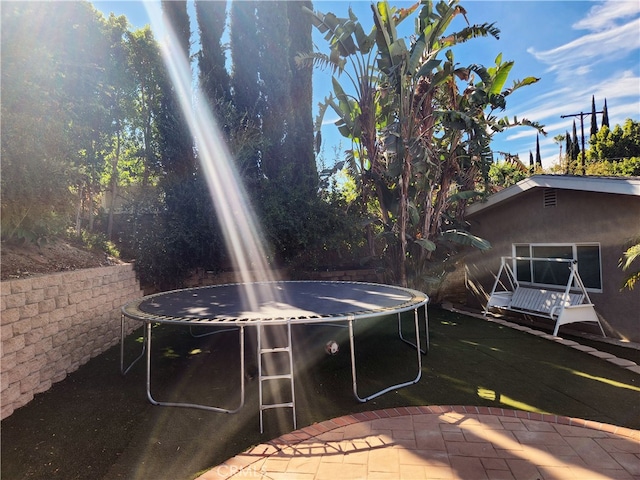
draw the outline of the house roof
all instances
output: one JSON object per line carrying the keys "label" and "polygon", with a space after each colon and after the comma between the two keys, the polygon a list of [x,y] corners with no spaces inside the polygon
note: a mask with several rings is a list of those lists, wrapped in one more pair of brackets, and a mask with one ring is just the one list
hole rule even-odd
{"label": "house roof", "polygon": [[518,195],[535,188],[549,188],[571,190],[578,190],[599,193],[606,193],[624,195],[640,196],[640,177],[608,177],[564,175],[534,175],[523,180],[514,185],[489,196],[486,201],[471,204],[466,209],[467,217],[507,201]]}

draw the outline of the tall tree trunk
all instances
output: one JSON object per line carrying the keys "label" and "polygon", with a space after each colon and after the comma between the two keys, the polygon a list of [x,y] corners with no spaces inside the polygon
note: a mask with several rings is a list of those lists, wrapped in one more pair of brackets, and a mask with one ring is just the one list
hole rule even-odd
{"label": "tall tree trunk", "polygon": [[93,212],[94,208],[94,200],[93,189],[90,184],[88,187],[88,216],[89,218],[88,227],[87,227],[89,232],[93,232],[94,228],[94,216]]}
{"label": "tall tree trunk", "polygon": [[400,202],[399,223],[400,254],[399,271],[399,277],[400,285],[404,287],[408,287],[407,270],[407,234],[408,218],[409,214],[408,209],[409,182],[411,177],[411,158],[408,154],[403,163],[403,169],[401,177]]}
{"label": "tall tree trunk", "polygon": [[81,233],[82,219],[83,201],[84,187],[81,185],[79,185],[78,190],[78,203],[76,211],[76,236],[80,237]]}

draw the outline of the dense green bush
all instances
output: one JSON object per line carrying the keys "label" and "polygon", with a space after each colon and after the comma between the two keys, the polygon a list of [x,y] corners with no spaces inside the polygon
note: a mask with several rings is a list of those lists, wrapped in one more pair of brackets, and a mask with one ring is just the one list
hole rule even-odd
{"label": "dense green bush", "polygon": [[135,198],[129,208],[127,232],[122,240],[126,247],[122,250],[135,259],[136,269],[143,284],[162,289],[181,287],[189,270],[199,267],[215,271],[222,270],[226,264],[226,256],[221,234],[217,224],[214,210],[205,183],[198,176],[188,181],[174,185],[171,189],[173,201],[182,206],[177,215],[166,208],[165,196],[160,189],[150,189]]}
{"label": "dense green bush", "polygon": [[337,193],[323,199],[320,195],[309,196],[296,189],[284,190],[268,182],[263,182],[256,190],[254,202],[263,227],[267,242],[272,246],[275,262],[280,265],[307,270],[357,264],[363,255],[364,234],[362,219],[352,211],[346,201]]}

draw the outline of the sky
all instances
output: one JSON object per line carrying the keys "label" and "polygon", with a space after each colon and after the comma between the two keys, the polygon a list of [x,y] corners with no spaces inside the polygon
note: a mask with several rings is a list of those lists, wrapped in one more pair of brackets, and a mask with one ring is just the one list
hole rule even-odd
{"label": "sky", "polygon": [[[588,1],[464,0],[459,4],[466,9],[470,24],[494,23],[501,32],[498,40],[491,37],[472,40],[466,44],[454,47],[455,61],[464,66],[474,63],[490,67],[501,52],[503,60],[516,62],[505,86],[510,87],[513,82],[530,76],[541,78],[536,84],[519,89],[507,98],[507,109],[498,116],[525,118],[545,125],[546,136],[540,136],[540,147],[543,167],[548,168],[559,162],[560,144],[553,138],[572,130],[575,119],[579,139],[581,134],[580,117],[561,118],[561,116],[584,113],[585,141],[587,145],[591,124],[591,98],[595,98],[596,110],[601,111],[606,98],[610,126],[622,125],[627,118],[640,122],[640,2],[620,0]],[[517,127],[496,135],[491,143],[497,161],[503,157],[496,152],[516,154],[528,165],[530,151],[535,155],[536,130],[525,127]],[[133,1],[94,1],[94,6],[104,14],[125,15],[133,27],[138,28],[150,23],[143,2]],[[331,12],[340,17],[347,16],[349,6],[368,32],[373,25],[369,1],[317,1],[313,3],[315,10],[325,13]],[[350,141],[342,138],[333,123],[337,117],[328,111],[322,131],[325,162],[333,163],[335,148],[350,149]],[[330,93],[330,73],[316,70],[314,74],[314,105]],[[313,38],[319,50],[327,52],[329,47],[317,33]],[[451,31],[462,29],[464,19],[460,18],[452,22]],[[413,32],[413,22],[410,18],[403,25],[407,36]],[[389,1],[392,6],[406,7],[414,2]],[[148,0],[147,6],[160,3]],[[601,115],[597,115],[597,123],[601,125]],[[194,24],[192,32],[198,31]]]}

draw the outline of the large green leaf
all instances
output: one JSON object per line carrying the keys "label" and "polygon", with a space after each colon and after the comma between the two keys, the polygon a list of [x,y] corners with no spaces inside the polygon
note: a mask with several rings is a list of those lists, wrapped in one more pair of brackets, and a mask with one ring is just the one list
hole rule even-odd
{"label": "large green leaf", "polygon": [[318,102],[318,113],[314,122],[314,131],[318,132],[321,131],[322,124],[324,120],[324,116],[327,109],[330,104],[332,97],[330,94],[329,96],[325,98],[323,102]]}
{"label": "large green leaf", "polygon": [[417,225],[420,219],[420,214],[414,202],[408,202],[407,206],[409,214],[410,220],[410,224],[415,226],[416,225]]}
{"label": "large green leaf", "polygon": [[351,112],[351,105],[347,96],[342,87],[335,77],[332,77],[332,83],[335,94],[338,101],[339,108],[340,109],[336,111],[345,122],[352,117]]}
{"label": "large green leaf", "polygon": [[475,64],[471,64],[473,65],[469,65],[468,69],[472,71],[480,77],[482,83],[486,85],[490,84],[491,82],[491,76],[488,71],[484,66]]}
{"label": "large green leaf", "polygon": [[445,239],[458,244],[475,247],[482,251],[488,250],[492,248],[490,242],[477,236],[473,235],[468,232],[460,230],[454,229],[443,232],[442,237]]}
{"label": "large green leaf", "polygon": [[374,28],[369,35],[365,34],[364,30],[361,24],[357,23],[355,26],[355,36],[357,44],[361,54],[368,54],[373,46],[375,45],[375,38],[376,32]]}
{"label": "large green leaf", "polygon": [[433,58],[429,60],[422,64],[419,70],[416,72],[415,77],[418,78],[429,74],[436,68],[441,64],[441,60]]}
{"label": "large green leaf", "polygon": [[424,249],[431,252],[436,250],[436,244],[428,239],[421,238],[416,240],[415,239],[415,243],[422,247]]}
{"label": "large green leaf", "polygon": [[503,87],[515,62],[511,61],[502,64],[497,67],[497,71],[495,76],[491,87],[489,91],[490,94],[497,95],[501,93]]}
{"label": "large green leaf", "polygon": [[536,83],[540,80],[540,78],[532,77],[530,76],[523,79],[524,80],[519,80],[515,81],[512,87],[508,89],[503,92],[503,95],[506,96],[512,93],[516,90],[522,87],[530,85]]}
{"label": "large green leaf", "polygon": [[418,64],[422,58],[427,45],[424,34],[422,34],[413,44],[411,50],[409,61],[407,69],[408,74],[412,74],[416,71]]}
{"label": "large green leaf", "polygon": [[449,196],[448,200],[450,201],[463,200],[468,200],[472,198],[474,198],[481,195],[481,193],[476,191],[471,190],[468,190],[464,191],[460,191],[453,194]]}

